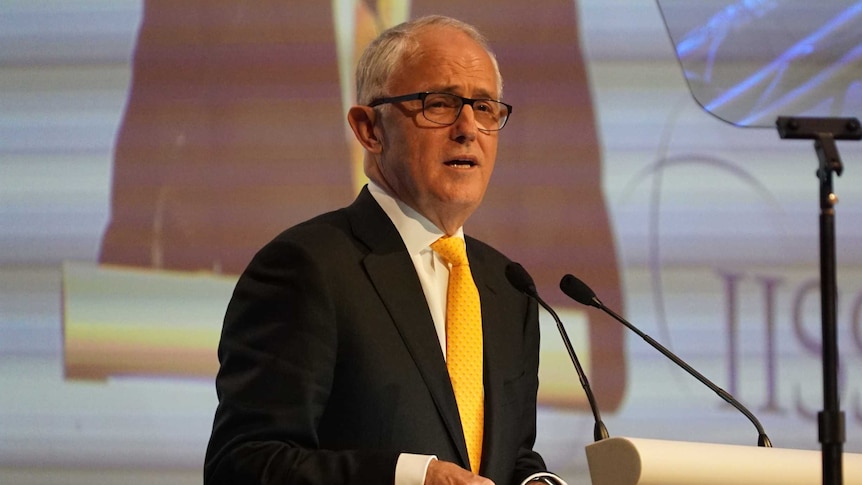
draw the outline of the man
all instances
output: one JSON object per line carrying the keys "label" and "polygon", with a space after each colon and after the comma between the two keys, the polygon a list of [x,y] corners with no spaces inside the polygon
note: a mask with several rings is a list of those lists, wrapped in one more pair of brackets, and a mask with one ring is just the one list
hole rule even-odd
{"label": "man", "polygon": [[463,239],[463,225],[481,202],[494,167],[499,133],[512,109],[501,101],[502,83],[497,64],[484,39],[472,27],[447,17],[424,17],[386,31],[366,49],[357,69],[358,106],[351,107],[347,119],[366,152],[364,169],[371,182],[349,207],[320,216],[286,231],[259,252],[239,280],[226,314],[219,352],[221,366],[217,379],[219,402],[205,467],[205,483],[355,484],[479,484],[564,483],[549,473],[535,450],[538,336],[537,305],[508,285],[503,271],[510,260],[482,242],[466,237],[466,250],[481,309],[479,345],[479,416],[471,415],[451,369],[460,345],[452,338],[452,275],[462,270],[438,249],[437,240]]}

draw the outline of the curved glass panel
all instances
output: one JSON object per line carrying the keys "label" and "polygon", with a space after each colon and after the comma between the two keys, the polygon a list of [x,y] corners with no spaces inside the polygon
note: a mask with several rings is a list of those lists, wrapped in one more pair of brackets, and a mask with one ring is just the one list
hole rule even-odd
{"label": "curved glass panel", "polygon": [[862,0],[698,0],[657,0],[660,10],[692,95],[705,110],[723,120],[739,126],[773,127],[777,116],[854,117],[862,116]]}

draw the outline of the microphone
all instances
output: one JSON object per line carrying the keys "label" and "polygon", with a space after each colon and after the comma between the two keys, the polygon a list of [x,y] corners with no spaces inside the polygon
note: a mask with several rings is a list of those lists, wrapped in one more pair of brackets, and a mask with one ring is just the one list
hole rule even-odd
{"label": "microphone", "polygon": [[511,285],[518,290],[537,301],[554,319],[564,344],[577,373],[588,400],[595,421],[594,430],[594,440],[598,441],[610,437],[602,419],[587,377],[576,355],[570,340],[564,327],[556,312],[540,298],[532,278],[519,263],[511,262],[506,266],[505,273]]}
{"label": "microphone", "polygon": [[644,340],[661,353],[709,388],[725,401],[730,404],[748,418],[755,427],[758,433],[758,446],[765,447],[772,447],[771,442],[758,419],[743,405],[730,394],[716,385],[676,355],[609,308],[604,305],[590,288],[584,282],[570,274],[566,274],[560,281],[560,288],[565,294],[583,305],[596,307],[609,315],[637,334]]}

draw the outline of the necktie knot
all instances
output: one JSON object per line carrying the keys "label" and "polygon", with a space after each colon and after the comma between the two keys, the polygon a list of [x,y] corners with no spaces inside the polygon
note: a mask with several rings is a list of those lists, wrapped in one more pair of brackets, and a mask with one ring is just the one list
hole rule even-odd
{"label": "necktie knot", "polygon": [[431,248],[452,266],[468,265],[465,243],[463,239],[454,237],[444,236],[431,244]]}

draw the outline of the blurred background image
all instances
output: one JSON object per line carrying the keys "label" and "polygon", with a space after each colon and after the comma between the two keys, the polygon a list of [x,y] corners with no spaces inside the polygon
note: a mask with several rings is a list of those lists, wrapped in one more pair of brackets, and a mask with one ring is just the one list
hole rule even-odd
{"label": "blurred background image", "polygon": [[[12,484],[198,484],[216,402],[213,384],[221,320],[237,277],[257,249],[289,225],[349,203],[364,183],[360,153],[344,120],[353,99],[352,68],[366,42],[388,26],[429,13],[450,15],[475,25],[487,35],[502,67],[505,100],[515,108],[501,139],[497,167],[484,203],[464,231],[491,242],[531,272],[542,296],[560,312],[586,369],[611,435],[756,446],[757,433],[744,417],[617,323],[568,299],[557,286],[567,272],[585,280],[605,302],[739,399],[759,417],[776,447],[818,450],[816,414],[822,407],[816,157],[810,141],[780,140],[773,126],[775,115],[862,116],[862,2],[722,1],[577,0],[506,1],[218,0],[78,0],[0,1],[0,480]],[[862,142],[838,142],[846,171],[835,179],[841,398],[849,452],[862,453]],[[551,318],[543,313],[538,451],[571,485],[590,483],[583,447],[592,441],[592,416]]]}

